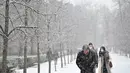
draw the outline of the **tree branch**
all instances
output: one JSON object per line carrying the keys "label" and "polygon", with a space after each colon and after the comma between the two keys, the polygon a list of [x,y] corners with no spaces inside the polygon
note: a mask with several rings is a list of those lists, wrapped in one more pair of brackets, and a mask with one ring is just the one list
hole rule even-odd
{"label": "tree branch", "polygon": [[5,33],[3,28],[0,24],[0,28],[3,34],[4,33]]}
{"label": "tree branch", "polygon": [[20,13],[17,8],[15,4],[13,2],[13,5],[15,8],[19,16],[22,23],[24,23],[22,20]]}
{"label": "tree branch", "polygon": [[[55,15],[55,19],[56,19],[56,15],[58,11],[63,7],[61,6],[59,6],[55,12],[50,15],[54,15]],[[46,21],[50,22],[52,18],[52,16],[50,17],[51,18]],[[49,25],[51,23],[47,24]]]}
{"label": "tree branch", "polygon": [[[20,31],[26,36],[26,34],[23,30],[19,29],[14,29]],[[10,37],[9,41],[11,39]]]}
{"label": "tree branch", "polygon": [[0,34],[2,36],[8,38],[5,34],[1,33]]}
{"label": "tree branch", "polygon": [[1,32],[0,35],[4,37],[4,36]]}
{"label": "tree branch", "polygon": [[13,22],[11,18],[9,17],[11,23],[13,28],[14,28]]}
{"label": "tree branch", "polygon": [[13,31],[18,30],[21,28],[29,28],[33,29],[38,27],[31,27],[23,26],[19,26],[21,27],[16,27],[9,32],[8,37]]}
{"label": "tree branch", "polygon": [[5,18],[5,17],[1,12],[0,14],[1,16]]}
{"label": "tree branch", "polygon": [[[54,16],[56,17],[58,11],[59,13],[60,9],[64,6],[62,5],[63,6],[58,6],[57,10],[50,15],[56,15]],[[49,20],[47,21],[51,21],[52,17],[53,16],[51,16]],[[65,5],[67,5],[66,3]]]}
{"label": "tree branch", "polygon": [[11,2],[14,3],[24,6],[28,7],[28,8],[36,13],[41,15],[44,16],[53,15],[51,14],[43,14],[32,8],[24,4],[16,2]]}
{"label": "tree branch", "polygon": [[22,15],[17,17],[12,21],[14,22],[18,19],[25,16],[24,14]]}

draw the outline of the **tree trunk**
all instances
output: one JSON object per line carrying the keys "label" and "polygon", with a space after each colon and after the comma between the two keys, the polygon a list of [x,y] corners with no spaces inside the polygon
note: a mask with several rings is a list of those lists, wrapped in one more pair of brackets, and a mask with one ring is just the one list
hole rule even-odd
{"label": "tree trunk", "polygon": [[[39,48],[40,50],[39,46],[39,42],[37,42],[37,51],[38,63],[38,73],[40,73],[40,55]],[[37,38],[38,40],[38,37]]]}
{"label": "tree trunk", "polygon": [[69,48],[68,50],[68,65],[69,63]]}
{"label": "tree trunk", "polygon": [[[39,29],[38,29],[36,30],[37,40],[37,51],[38,63],[38,73],[40,73],[40,48],[39,45],[40,47],[39,43],[40,45],[39,40]],[[40,0],[38,0],[37,3],[37,12],[39,13],[40,4]],[[37,16],[37,27],[39,28],[39,21],[40,23],[39,19],[40,21],[39,15],[38,13]]]}
{"label": "tree trunk", "polygon": [[7,54],[8,50],[7,52],[8,46],[8,40],[7,36],[8,38],[8,34],[9,20],[9,0],[6,0],[5,11],[5,32],[4,32],[6,36],[4,37],[3,38],[3,43],[4,49],[3,50],[3,54],[2,67],[2,73],[8,73],[6,72],[7,70]]}
{"label": "tree trunk", "polygon": [[26,71],[27,65],[27,39],[25,40],[24,53],[24,69],[23,73],[27,73],[27,69]]}
{"label": "tree trunk", "polygon": [[57,71],[57,66],[58,56],[58,52],[56,51],[55,50],[53,54],[54,62],[55,71]]}
{"label": "tree trunk", "polygon": [[[38,28],[36,34],[37,32],[37,51],[38,63],[38,73],[40,73],[40,53],[39,50],[40,52],[39,43],[39,33],[38,35],[39,31]],[[39,14],[37,14],[37,28],[39,24]],[[39,12],[39,9],[36,11]],[[39,5],[39,2],[38,3]]]}
{"label": "tree trunk", "polygon": [[22,33],[21,31],[19,42],[19,56],[23,56],[23,49],[22,44],[23,46],[22,41]]}
{"label": "tree trunk", "polygon": [[49,60],[49,73],[51,73],[51,60]]}
{"label": "tree trunk", "polygon": [[57,71],[57,66],[56,68],[57,63],[57,62],[58,61],[54,60],[55,71]]}
{"label": "tree trunk", "polygon": [[47,26],[48,28],[48,39],[47,37],[48,41],[48,48],[50,53],[48,55],[50,56],[48,57],[49,63],[49,73],[51,73],[51,60],[52,56],[51,58],[52,54],[51,56],[52,52],[51,54],[50,43],[49,44],[50,40],[49,36],[50,38],[50,33],[49,32],[50,30],[49,21]]}
{"label": "tree trunk", "polygon": [[73,60],[73,57],[72,50],[70,52],[71,57],[70,62],[74,61]]}
{"label": "tree trunk", "polygon": [[19,56],[22,56],[23,54],[23,49],[21,41],[19,39]]}
{"label": "tree trunk", "polygon": [[66,65],[66,57],[64,56],[66,56],[63,50],[64,62],[65,67]]}
{"label": "tree trunk", "polygon": [[[25,37],[25,41],[24,54],[24,68],[23,73],[27,73],[27,34]],[[28,10],[27,6],[25,6],[25,26],[28,26],[28,14],[27,10]],[[25,0],[25,5],[27,5],[27,0]],[[25,30],[26,32],[26,29]]]}
{"label": "tree trunk", "polygon": [[62,44],[60,42],[60,51],[61,63],[61,68],[63,68],[63,63],[62,52]]}
{"label": "tree trunk", "polygon": [[[51,66],[52,54],[51,50],[49,49],[47,53],[47,55],[49,66],[49,71],[47,72],[51,73]],[[49,48],[49,47],[48,46],[48,48]]]}
{"label": "tree trunk", "polygon": [[34,43],[33,45],[33,39],[35,38],[31,37],[31,55],[34,55],[34,49],[33,51],[34,47],[33,49],[34,45],[33,47]]}
{"label": "tree trunk", "polygon": [[3,68],[2,71],[3,69],[2,73],[8,73],[6,72],[7,70],[7,54],[8,50],[7,52],[8,46],[8,39],[6,38],[4,38],[4,42],[3,43],[4,47],[3,51],[3,55],[2,68]]}

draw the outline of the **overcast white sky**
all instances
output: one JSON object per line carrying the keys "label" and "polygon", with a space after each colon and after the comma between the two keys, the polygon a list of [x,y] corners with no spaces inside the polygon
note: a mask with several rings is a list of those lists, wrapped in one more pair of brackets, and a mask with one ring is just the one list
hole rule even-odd
{"label": "overcast white sky", "polygon": [[113,6],[113,4],[112,0],[67,0],[74,4],[84,4],[86,2],[84,1],[89,1],[95,4],[102,4],[103,5],[104,4],[110,8],[114,7]]}

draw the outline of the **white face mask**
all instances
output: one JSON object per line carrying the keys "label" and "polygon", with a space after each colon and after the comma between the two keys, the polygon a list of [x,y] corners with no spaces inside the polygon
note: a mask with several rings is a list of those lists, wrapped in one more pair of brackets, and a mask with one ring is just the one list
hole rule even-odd
{"label": "white face mask", "polygon": [[104,52],[103,48],[102,50],[101,48],[101,52]]}
{"label": "white face mask", "polygon": [[91,49],[94,47],[89,47]]}

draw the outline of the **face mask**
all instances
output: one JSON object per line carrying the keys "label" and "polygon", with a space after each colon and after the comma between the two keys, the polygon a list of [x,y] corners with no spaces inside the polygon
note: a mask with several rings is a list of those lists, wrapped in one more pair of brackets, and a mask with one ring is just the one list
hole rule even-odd
{"label": "face mask", "polygon": [[101,48],[101,52],[104,52],[103,48],[102,50]]}
{"label": "face mask", "polygon": [[94,47],[89,47],[91,49]]}

